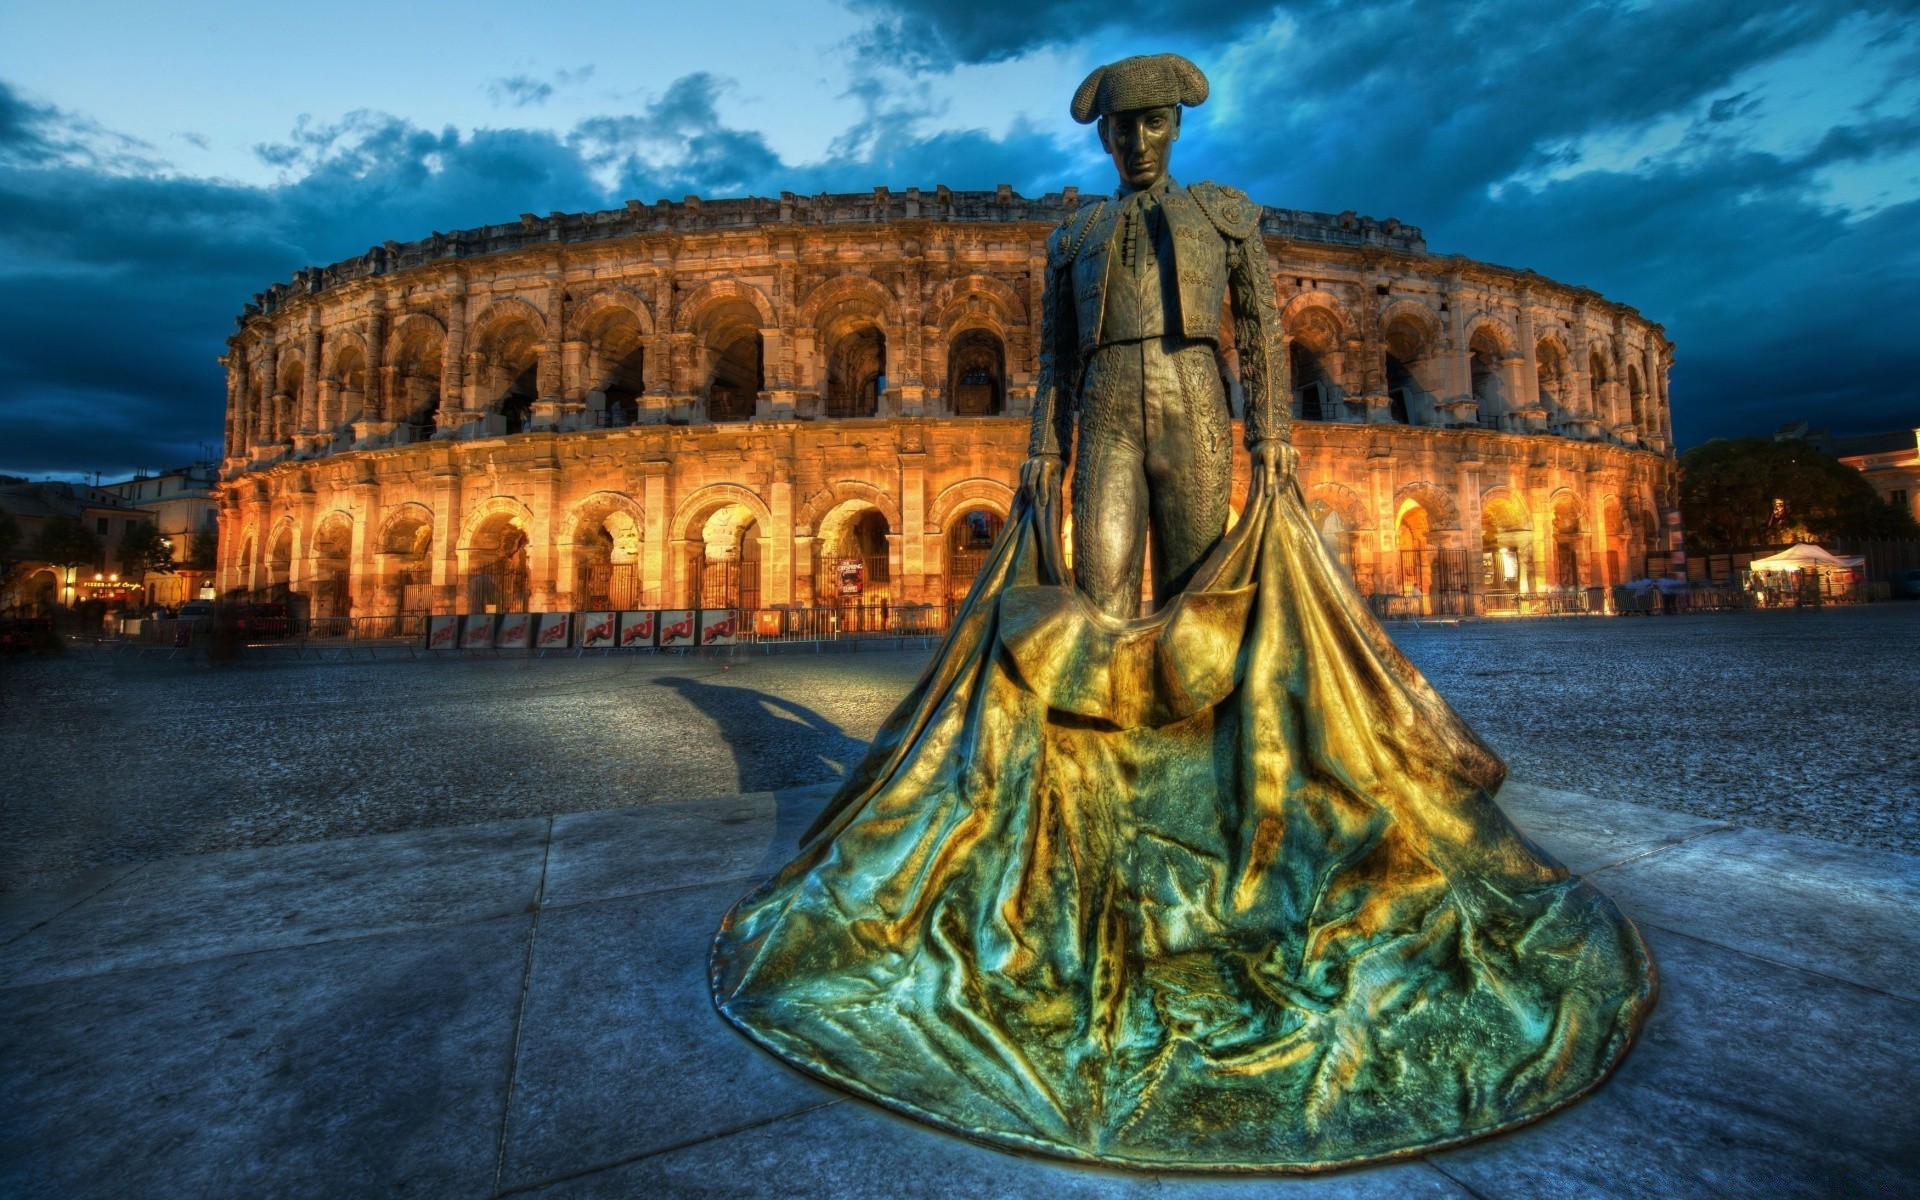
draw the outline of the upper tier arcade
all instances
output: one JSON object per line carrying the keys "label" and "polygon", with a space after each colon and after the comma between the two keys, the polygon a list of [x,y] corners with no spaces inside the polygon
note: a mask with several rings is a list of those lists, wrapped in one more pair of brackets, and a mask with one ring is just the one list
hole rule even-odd
{"label": "upper tier arcade", "polygon": [[[243,313],[228,348],[227,477],[283,462],[427,442],[656,424],[689,425],[844,418],[1021,416],[1031,404],[1047,235],[1081,200],[1072,189],[1029,200],[1004,186],[992,192],[908,191],[659,203],[586,214],[555,214],[383,246],[266,289]],[[1280,304],[1297,419],[1552,436],[1667,453],[1670,341],[1635,309],[1534,274],[1428,252],[1419,230],[1396,221],[1268,208],[1262,223]]]}

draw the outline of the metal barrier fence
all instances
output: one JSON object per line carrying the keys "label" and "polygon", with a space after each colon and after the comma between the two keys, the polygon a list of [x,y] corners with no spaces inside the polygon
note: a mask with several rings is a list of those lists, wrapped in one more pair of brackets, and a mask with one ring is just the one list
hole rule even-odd
{"label": "metal barrier fence", "polygon": [[402,641],[425,640],[427,614],[406,614],[358,617],[308,617],[248,614],[231,617],[163,618],[141,620],[129,635],[143,643],[174,646],[204,645],[222,636],[244,642],[266,642],[295,640],[341,642],[358,641]]}

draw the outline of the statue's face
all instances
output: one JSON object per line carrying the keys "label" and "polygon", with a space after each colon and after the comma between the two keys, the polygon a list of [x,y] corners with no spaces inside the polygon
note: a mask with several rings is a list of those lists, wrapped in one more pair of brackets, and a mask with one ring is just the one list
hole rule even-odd
{"label": "statue's face", "polygon": [[1100,119],[1098,130],[1103,146],[1111,155],[1121,179],[1128,188],[1139,191],[1149,188],[1167,174],[1172,145],[1179,138],[1180,116],[1178,105],[1113,113]]}

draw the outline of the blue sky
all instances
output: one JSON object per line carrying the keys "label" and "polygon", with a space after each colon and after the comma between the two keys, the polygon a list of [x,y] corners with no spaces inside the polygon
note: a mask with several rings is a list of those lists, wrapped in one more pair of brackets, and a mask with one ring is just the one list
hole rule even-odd
{"label": "blue sky", "polygon": [[184,462],[220,434],[224,389],[215,359],[243,301],[269,283],[383,242],[540,212],[616,206],[623,200],[929,186],[1105,189],[1112,172],[1065,106],[1089,67],[1131,53],[1177,49],[1208,70],[1215,98],[1189,116],[1175,173],[1237,184],[1269,204],[1396,217],[1423,228],[1431,246],[1593,287],[1665,323],[1679,346],[1673,389],[1678,440],[1762,433],[1795,418],[1849,432],[1920,425],[1920,3],[1599,3],[1162,0],[794,0],[778,4],[374,4],[337,0],[324,11],[280,5],[85,3],[0,7],[0,420],[0,473],[112,475]]}

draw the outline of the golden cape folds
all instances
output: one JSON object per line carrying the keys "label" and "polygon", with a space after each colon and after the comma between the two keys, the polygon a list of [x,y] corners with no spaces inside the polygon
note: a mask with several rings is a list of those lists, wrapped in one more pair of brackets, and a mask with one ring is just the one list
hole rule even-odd
{"label": "golden cape folds", "polygon": [[1257,465],[1246,511],[1182,595],[1153,617],[1118,624],[1096,613],[1060,571],[1060,513],[1020,502],[927,672],[888,720],[788,866],[731,910],[714,941],[710,981],[720,1013],[786,1062],[876,1102],[970,1137],[1075,1159],[1166,1170],[1314,1171],[1430,1149],[1531,1121],[1594,1088],[1621,1057],[1654,998],[1654,970],[1639,934],[1608,899],[1523,838],[1492,801],[1505,768],[1389,641],[1320,544],[1296,485],[1273,486]]}

